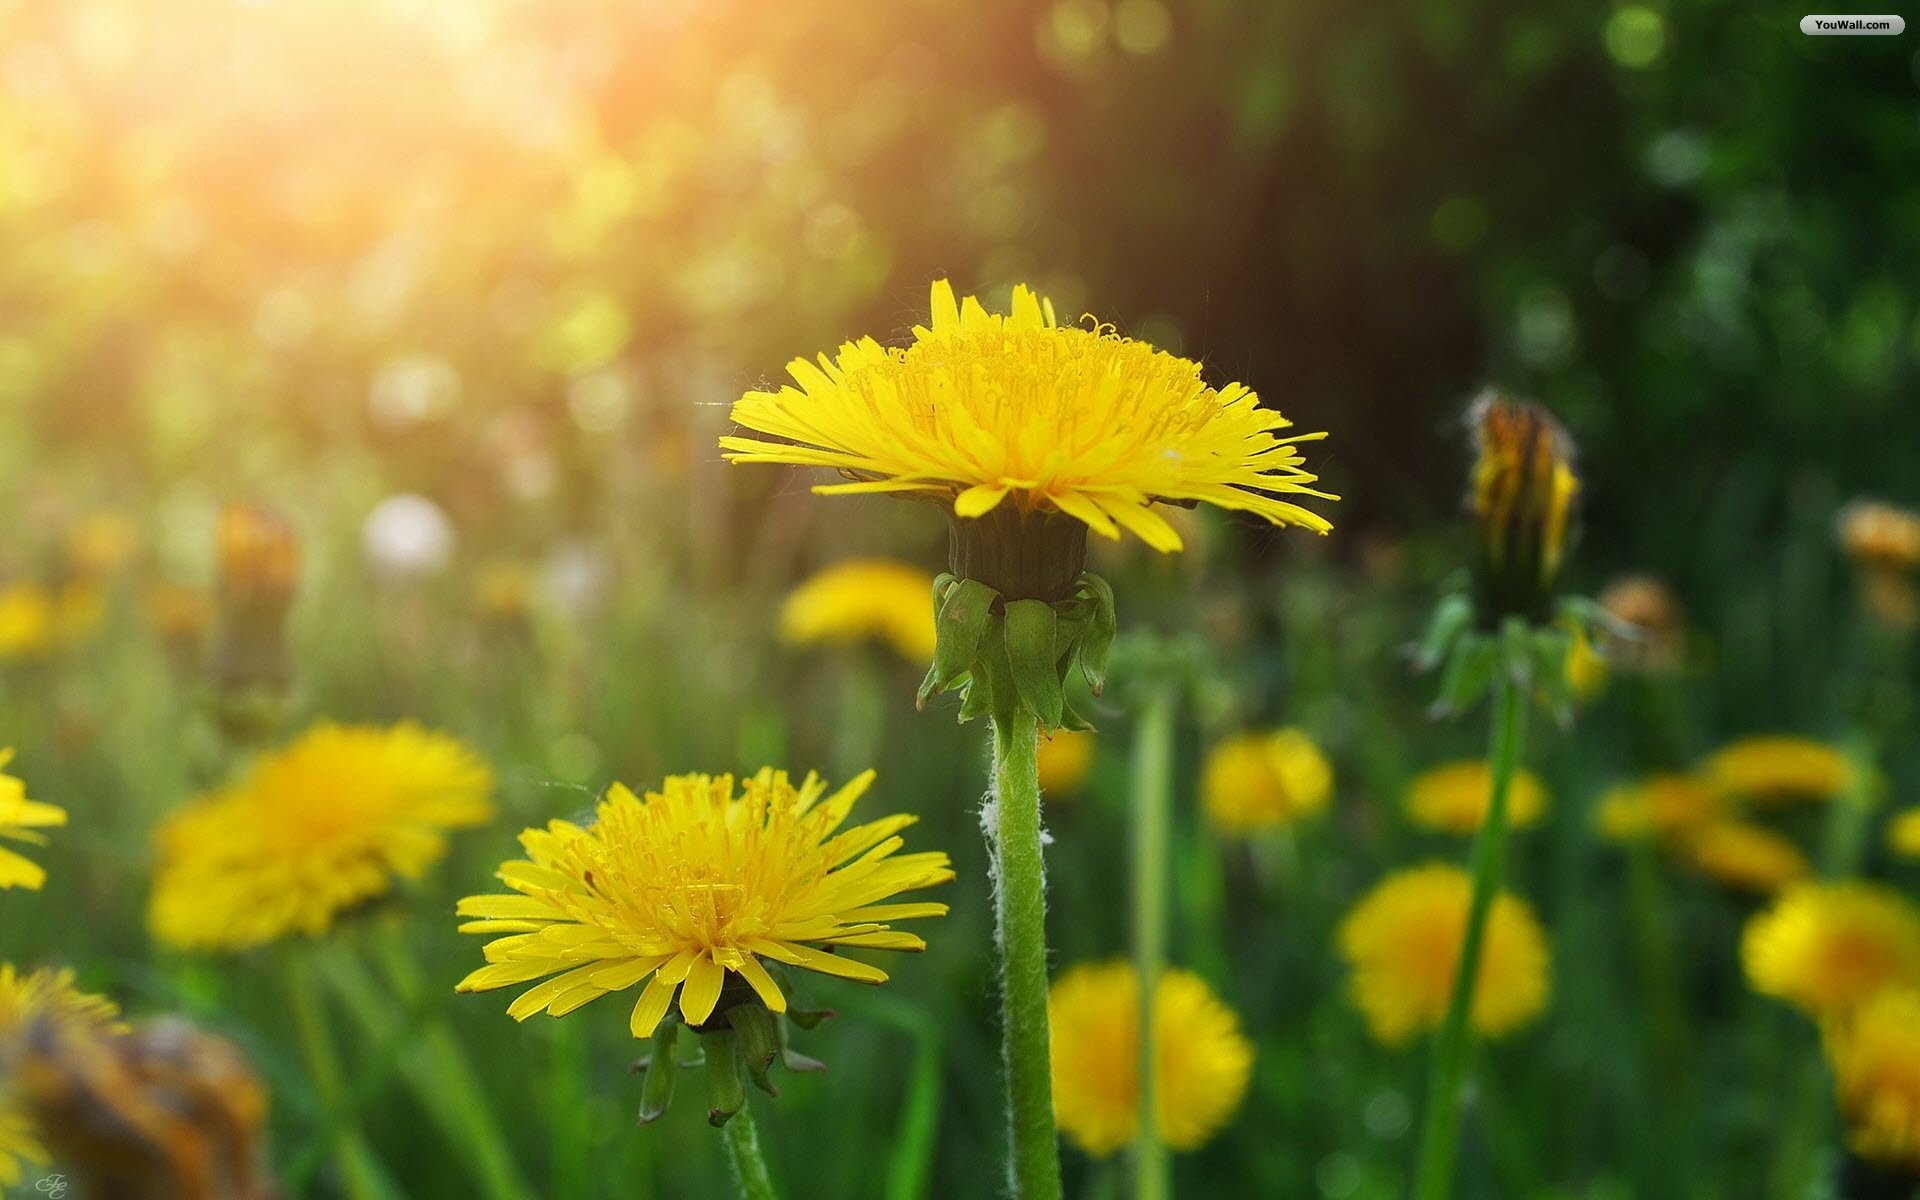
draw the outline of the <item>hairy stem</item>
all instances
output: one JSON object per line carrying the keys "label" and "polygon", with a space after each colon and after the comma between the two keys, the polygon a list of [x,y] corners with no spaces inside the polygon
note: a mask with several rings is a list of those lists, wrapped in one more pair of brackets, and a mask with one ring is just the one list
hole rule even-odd
{"label": "hairy stem", "polygon": [[748,1108],[742,1108],[728,1120],[722,1131],[735,1181],[743,1200],[776,1200],[777,1194],[760,1143],[757,1126]]}
{"label": "hairy stem", "polygon": [[1014,1200],[1060,1200],[1061,1182],[1051,1089],[1045,913],[1045,890],[1037,764],[1038,724],[1032,713],[1016,707],[1008,729],[998,717],[994,722],[994,781],[989,830],[992,851],[997,945],[1001,970],[1003,1054],[1011,1145],[1009,1179]]}

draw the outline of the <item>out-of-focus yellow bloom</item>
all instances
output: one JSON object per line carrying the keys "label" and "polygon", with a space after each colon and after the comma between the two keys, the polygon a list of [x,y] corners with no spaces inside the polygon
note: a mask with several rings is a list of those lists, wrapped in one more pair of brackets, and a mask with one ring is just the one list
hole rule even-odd
{"label": "out-of-focus yellow bloom", "polygon": [[[65,825],[67,813],[60,807],[27,799],[24,783],[4,770],[14,756],[13,748],[0,748],[0,841],[9,840],[32,845],[45,845],[48,838],[38,830]],[[37,891],[44,883],[46,870],[0,843],[0,889],[19,887]]]}
{"label": "out-of-focus yellow bloom", "polygon": [[1891,822],[1888,829],[1888,845],[1894,854],[1905,859],[1920,860],[1920,807],[1915,807],[1898,814]]}
{"label": "out-of-focus yellow bloom", "polygon": [[65,561],[70,572],[83,578],[100,579],[118,574],[130,564],[141,547],[139,526],[123,512],[100,511],[89,514],[68,531],[65,541]]}
{"label": "out-of-focus yellow bloom", "polygon": [[1737,818],[1712,821],[1689,833],[1683,845],[1684,853],[1694,866],[1709,877],[1729,887],[1768,895],[1812,876],[1812,866],[1806,857],[1789,838],[1764,827]]}
{"label": "out-of-focus yellow bloom", "polygon": [[1634,629],[1632,636],[1606,635],[1604,642],[1605,661],[1633,671],[1658,674],[1677,670],[1685,658],[1685,618],[1678,600],[1663,581],[1648,575],[1626,575],[1614,579],[1601,591],[1597,601],[1613,619]]}
{"label": "out-of-focus yellow bloom", "polygon": [[1607,792],[1597,810],[1598,826],[1606,836],[1619,842],[1648,837],[1672,842],[1721,817],[1727,807],[1715,789],[1693,776],[1668,772],[1617,785]]}
{"label": "out-of-focus yellow bloom", "polygon": [[[1466,873],[1450,865],[1434,864],[1398,872],[1380,883],[1346,915],[1337,933],[1340,952],[1351,968],[1350,992],[1373,1037],[1384,1045],[1399,1046],[1420,1033],[1439,1028],[1449,1007],[1467,924],[1472,884]],[[1499,1037],[1528,1024],[1544,1010],[1549,996],[1550,951],[1544,934],[1527,902],[1504,892],[1494,898],[1488,917],[1469,1016],[1471,1027],[1483,1037]]]}
{"label": "out-of-focus yellow bloom", "polygon": [[1509,614],[1540,620],[1566,556],[1574,506],[1581,486],[1573,468],[1574,444],[1552,415],[1536,405],[1488,392],[1476,400],[1468,416],[1477,451],[1469,497],[1476,542],[1475,577],[1484,617],[1494,619]]}
{"label": "out-of-focus yellow bloom", "polygon": [[1875,992],[1887,986],[1920,986],[1920,910],[1895,891],[1870,883],[1848,883],[1799,885],[1785,892],[1772,907],[1749,920],[1743,936],[1742,953],[1747,978],[1755,991],[1783,999],[1819,1019],[1845,1017]]}
{"label": "out-of-focus yellow bloom", "polygon": [[643,799],[616,783],[586,829],[563,820],[520,834],[528,858],[504,863],[497,876],[518,894],[475,895],[460,901],[461,932],[502,935],[486,945],[487,964],[457,985],[462,992],[488,991],[548,977],[515,998],[507,1013],[518,1021],[542,1011],[561,1017],[603,995],[645,984],[632,1010],[629,1027],[636,1038],[651,1037],[678,993],[681,1016],[698,1027],[713,1017],[729,976],[743,980],[769,1011],[785,1012],[788,1000],[761,959],[866,983],[884,983],[886,972],[836,952],[842,949],[924,950],[921,937],[890,928],[893,921],[945,915],[946,904],[885,902],[898,894],[952,881],[948,856],[938,851],[896,855],[912,816],[895,815],[838,832],[875,775],[869,770],[829,796],[826,784],[811,773],[797,790],[785,773],[768,768],[736,786],[733,776],[675,775]]}
{"label": "out-of-focus yellow bloom", "polygon": [[1721,748],[1704,763],[1701,771],[1710,783],[1729,794],[1756,801],[1830,800],[1841,795],[1853,785],[1853,769],[1842,753],[1834,747],[1812,739],[1787,735],[1762,735],[1737,740]]}
{"label": "out-of-focus yellow bloom", "polygon": [[1855,564],[1864,568],[1910,573],[1920,569],[1920,514],[1883,502],[1863,499],[1851,502],[1842,509],[1837,520],[1837,537],[1843,551]]}
{"label": "out-of-focus yellow bloom", "polygon": [[809,578],[788,596],[781,609],[779,621],[781,635],[789,644],[854,643],[871,638],[885,643],[911,662],[924,664],[932,659],[936,642],[932,595],[933,575],[909,564],[885,560],[849,560],[830,566]]}
{"label": "out-of-focus yellow bloom", "polygon": [[[29,973],[22,973],[9,963],[0,963],[0,1058],[10,1057],[13,1044],[32,1025],[51,1021],[55,1027],[96,1028],[103,1030],[116,1027],[118,1011],[109,1000],[74,989],[72,971],[41,968]],[[10,1093],[0,1096],[0,1188],[12,1189],[21,1182],[24,1162],[45,1165],[50,1159],[29,1116],[18,1108],[16,1098]]]}
{"label": "out-of-focus yellow bloom", "polygon": [[229,504],[218,515],[215,533],[220,590],[227,604],[266,609],[284,609],[291,601],[298,581],[300,554],[298,541],[289,523],[268,508],[247,504]]}
{"label": "out-of-focus yellow bloom", "polygon": [[[1412,781],[1404,804],[1409,818],[1421,827],[1454,834],[1475,833],[1484,821],[1491,796],[1492,774],[1485,760],[1449,763],[1426,770]],[[1513,828],[1527,828],[1538,824],[1546,808],[1547,791],[1537,776],[1523,768],[1517,768],[1508,793],[1508,823]]]}
{"label": "out-of-focus yellow bloom", "polygon": [[1288,826],[1325,810],[1333,789],[1332,767],[1311,738],[1298,729],[1286,728],[1269,733],[1244,733],[1228,739],[1214,748],[1205,764],[1201,786],[1205,807],[1211,822],[1222,831],[1241,834]]}
{"label": "out-of-focus yellow bloom", "polygon": [[1276,436],[1291,423],[1240,383],[1217,390],[1203,382],[1199,364],[1118,335],[1110,325],[1057,325],[1052,304],[1022,285],[1013,291],[1010,315],[990,314],[974,296],[959,301],[948,281],[932,284],[930,326],[916,326],[910,347],[886,348],[870,337],[842,345],[835,356],[793,360],[788,369],[797,386],[745,394],[731,410],[736,423],[764,437],[728,436],[719,442],[732,461],[794,464],[838,470],[852,481],[814,489],[822,494],[888,492],[941,499],[960,518],[980,518],[1007,501],[1021,510],[1057,510],[1110,539],[1128,530],[1163,552],[1181,548],[1179,534],[1150,507],[1155,500],[1198,501],[1252,513],[1272,523],[1328,532],[1329,522],[1281,496],[1334,498],[1316,490],[1296,445],[1324,435]]}
{"label": "out-of-focus yellow bloom", "polygon": [[[1129,1145],[1139,1132],[1139,974],[1130,962],[1119,961],[1071,967],[1054,982],[1048,999],[1055,1114],[1061,1131],[1090,1155],[1106,1157]],[[1255,1056],[1236,1015],[1196,974],[1169,969],[1156,982],[1153,1009],[1156,1060],[1154,1105],[1159,1135],[1171,1149],[1184,1151],[1200,1147],[1228,1122],[1244,1095]]]}
{"label": "out-of-focus yellow bloom", "polygon": [[397,880],[417,878],[445,853],[448,831],[483,824],[491,817],[492,774],[487,765],[459,740],[404,723],[392,728],[318,725],[285,749],[264,757],[235,782],[187,805],[168,818],[156,832],[157,867],[149,916],[154,935],[183,948],[237,951],[294,935],[321,935],[342,914],[390,891]]}
{"label": "out-of-focus yellow bloom", "polygon": [[211,596],[203,589],[171,581],[158,581],[146,591],[144,609],[148,622],[158,636],[170,646],[184,646],[197,643],[211,625],[214,613]]}
{"label": "out-of-focus yellow bloom", "polygon": [[1584,627],[1576,627],[1572,631],[1565,667],[1567,685],[1574,695],[1583,700],[1592,698],[1604,688],[1609,674],[1609,660],[1597,651]]}
{"label": "out-of-focus yellow bloom", "polygon": [[1849,1021],[1832,1023],[1825,1029],[1825,1042],[1834,1077],[1838,1104],[1848,1123],[1850,1145],[1861,1157],[1920,1171],[1920,988],[1894,987],[1881,990],[1866,1001]]}
{"label": "out-of-focus yellow bloom", "polygon": [[496,561],[486,564],[478,573],[473,586],[476,606],[481,615],[493,621],[510,624],[523,622],[529,617],[533,606],[534,584],[532,573],[518,563]]}
{"label": "out-of-focus yellow bloom", "polygon": [[1095,735],[1090,731],[1063,730],[1041,740],[1038,749],[1038,775],[1043,794],[1050,799],[1071,795],[1082,787],[1091,769],[1096,753]]}
{"label": "out-of-focus yellow bloom", "polygon": [[57,647],[59,636],[58,610],[53,595],[41,585],[28,581],[17,581],[0,589],[0,661],[36,661],[49,657]]}

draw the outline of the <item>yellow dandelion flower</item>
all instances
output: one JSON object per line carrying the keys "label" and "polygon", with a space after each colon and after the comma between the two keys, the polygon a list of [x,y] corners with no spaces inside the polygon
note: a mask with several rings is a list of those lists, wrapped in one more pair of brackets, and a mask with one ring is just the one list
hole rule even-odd
{"label": "yellow dandelion flower", "polygon": [[1850,1144],[1861,1157],[1920,1170],[1920,989],[1894,986],[1875,993],[1850,1020],[1828,1027],[1825,1042],[1834,1077],[1838,1104],[1848,1123]]}
{"label": "yellow dandelion flower", "polygon": [[1920,514],[1883,502],[1865,499],[1852,501],[1842,509],[1838,517],[1836,533],[1843,552],[1860,567],[1906,573],[1920,570]]}
{"label": "yellow dandelion flower", "polygon": [[1890,823],[1888,830],[1888,845],[1895,855],[1905,859],[1920,860],[1920,807],[1915,807],[1898,814]]}
{"label": "yellow dandelion flower", "polygon": [[885,643],[911,662],[924,664],[932,659],[936,642],[932,595],[934,576],[914,566],[888,560],[846,560],[812,575],[788,596],[780,611],[779,626],[782,638],[790,644],[854,643],[871,638]]}
{"label": "yellow dandelion flower", "polygon": [[391,891],[396,881],[418,878],[446,852],[448,831],[484,824],[490,817],[493,777],[487,765],[459,740],[409,724],[388,728],[319,725],[279,752],[266,756],[231,784],[183,807],[164,822],[156,833],[157,866],[148,920],[158,939],[185,948],[240,950],[294,935],[319,936],[342,914]]}
{"label": "yellow dandelion flower", "polygon": [[[109,1000],[75,989],[71,970],[41,969],[22,974],[12,964],[0,963],[0,1049],[24,1032],[31,1022],[50,1021],[80,1030],[118,1029],[118,1010]],[[12,1188],[21,1181],[24,1163],[45,1164],[50,1159],[29,1117],[17,1108],[11,1097],[0,1097],[0,1188]]]}
{"label": "yellow dandelion flower", "polygon": [[1333,789],[1333,769],[1314,742],[1299,729],[1287,728],[1268,733],[1245,733],[1226,740],[1211,752],[1204,767],[1201,787],[1206,810],[1213,824],[1225,832],[1240,834],[1287,826],[1325,810]]}
{"label": "yellow dandelion flower", "polygon": [[1075,793],[1083,786],[1092,766],[1096,752],[1095,735],[1088,730],[1075,731],[1063,730],[1041,740],[1038,749],[1038,776],[1043,795],[1050,799],[1061,798]]}
{"label": "yellow dandelion flower", "polygon": [[990,314],[974,296],[960,301],[943,279],[932,284],[930,326],[916,326],[911,346],[887,349],[869,336],[841,346],[836,356],[788,364],[796,386],[746,394],[733,406],[733,420],[762,437],[726,436],[720,443],[731,461],[792,464],[837,469],[853,482],[817,487],[819,494],[882,492],[937,498],[961,518],[979,518],[1010,499],[1021,510],[1057,511],[1114,540],[1126,529],[1163,552],[1181,548],[1178,532],[1150,507],[1155,500],[1197,501],[1250,512],[1274,524],[1329,531],[1326,519],[1281,497],[1304,495],[1335,499],[1315,489],[1297,445],[1323,434],[1277,435],[1292,424],[1237,382],[1217,390],[1203,382],[1200,365],[1119,335],[1108,325],[1060,326],[1050,303],[1024,286],[1014,288],[1010,315]]}
{"label": "yellow dandelion flower", "polygon": [[1842,753],[1834,747],[1812,739],[1786,735],[1762,735],[1737,740],[1721,748],[1703,764],[1702,771],[1707,780],[1728,794],[1757,801],[1830,800],[1846,792],[1853,784],[1853,769]]}
{"label": "yellow dandelion flower", "polygon": [[636,1038],[650,1038],[676,997],[685,1022],[696,1027],[713,1017],[725,984],[737,976],[772,1012],[786,1011],[786,997],[762,959],[866,983],[885,982],[884,971],[838,953],[839,949],[923,950],[922,938],[890,928],[894,921],[945,915],[944,903],[885,903],[897,894],[949,882],[955,877],[943,852],[897,854],[912,816],[895,815],[837,832],[875,775],[870,770],[833,793],[812,773],[797,790],[785,772],[764,769],[737,788],[733,776],[677,775],[643,798],[616,783],[586,829],[561,820],[520,834],[528,858],[504,863],[497,876],[518,894],[476,895],[459,902],[463,933],[502,934],[484,948],[488,964],[460,981],[460,992],[488,991],[548,977],[520,995],[507,1010],[518,1021],[541,1011],[560,1017],[599,997],[646,983],[631,1013],[630,1028]]}
{"label": "yellow dandelion flower", "polygon": [[59,640],[59,614],[55,598],[47,589],[32,581],[19,581],[0,588],[0,662],[41,660],[52,654]]}
{"label": "yellow dandelion flower", "polygon": [[[1472,834],[1483,824],[1491,796],[1492,774],[1484,759],[1451,763],[1429,769],[1415,778],[1407,791],[1405,807],[1410,820],[1425,828],[1453,834]],[[1545,810],[1547,798],[1545,786],[1533,772],[1518,768],[1508,793],[1508,820],[1510,828],[1521,829],[1539,824]]]}
{"label": "yellow dandelion flower", "polygon": [[1721,817],[1726,806],[1717,791],[1694,776],[1671,773],[1655,775],[1613,787],[1602,799],[1597,811],[1597,822],[1604,835],[1617,842],[1649,837],[1671,842],[1685,837],[1688,833]]}
{"label": "yellow dandelion flower", "polygon": [[[1418,1034],[1439,1028],[1448,1009],[1466,930],[1472,883],[1466,873],[1450,865],[1434,864],[1398,872],[1380,883],[1348,913],[1337,932],[1340,952],[1351,968],[1350,992],[1373,1037],[1383,1045],[1400,1046]],[[1495,896],[1488,917],[1469,1018],[1472,1028],[1483,1037],[1499,1037],[1528,1024],[1545,1009],[1549,993],[1550,952],[1545,935],[1527,902],[1506,893]]]}
{"label": "yellow dandelion flower", "polygon": [[[1138,1049],[1140,977],[1132,963],[1119,961],[1071,967],[1052,984],[1048,1001],[1054,1105],[1059,1129],[1089,1154],[1104,1158],[1132,1143],[1139,1131]],[[1154,1105],[1159,1134],[1166,1145],[1178,1151],[1197,1149],[1225,1125],[1241,1102],[1250,1077],[1254,1054],[1236,1015],[1198,975],[1170,968],[1156,982],[1153,1009],[1156,1056]]]}
{"label": "yellow dandelion flower", "polygon": [[1748,981],[1756,991],[1785,1000],[1817,1018],[1843,1017],[1882,987],[1920,984],[1920,910],[1899,894],[1878,885],[1850,882],[1834,884],[1805,884],[1789,889],[1767,910],[1750,919],[1743,934],[1742,955]]}
{"label": "yellow dandelion flower", "polygon": [[1692,832],[1685,841],[1684,854],[1696,869],[1724,885],[1750,892],[1770,894],[1812,876],[1811,862],[1791,840],[1774,831],[1743,820],[1725,819],[1712,821]]}
{"label": "yellow dandelion flower", "polygon": [[[46,845],[47,839],[40,829],[62,826],[67,822],[67,812],[56,806],[28,799],[23,781],[4,772],[14,755],[12,748],[0,748],[0,838],[33,845]],[[0,889],[19,887],[37,891],[45,881],[45,869],[0,843]]]}

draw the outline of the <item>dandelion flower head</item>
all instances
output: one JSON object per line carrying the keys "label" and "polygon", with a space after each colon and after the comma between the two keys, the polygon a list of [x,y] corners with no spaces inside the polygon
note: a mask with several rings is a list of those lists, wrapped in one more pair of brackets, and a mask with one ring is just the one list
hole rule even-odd
{"label": "dandelion flower head", "polygon": [[789,595],[780,610],[779,625],[782,638],[790,644],[852,643],[872,639],[887,644],[908,661],[923,664],[932,659],[936,641],[932,595],[934,579],[930,573],[908,564],[885,560],[848,560],[829,567],[810,577]]}
{"label": "dandelion flower head", "polygon": [[[1406,797],[1406,811],[1412,822],[1425,828],[1455,834],[1473,834],[1484,821],[1491,797],[1492,775],[1484,759],[1444,764],[1423,772],[1412,781]],[[1512,828],[1521,829],[1538,825],[1546,808],[1547,793],[1543,784],[1533,772],[1517,768],[1508,792],[1508,821]]]}
{"label": "dandelion flower head", "polygon": [[1288,728],[1266,733],[1245,733],[1225,740],[1210,753],[1204,766],[1201,787],[1206,810],[1212,823],[1223,831],[1241,834],[1287,826],[1325,810],[1333,790],[1332,766],[1311,738],[1298,729]]}
{"label": "dandelion flower head", "polygon": [[1808,883],[1787,890],[1772,907],[1750,919],[1743,934],[1742,955],[1748,981],[1757,992],[1782,999],[1819,1019],[1844,1017],[1884,986],[1920,986],[1920,909],[1893,890],[1874,884],[1851,882],[1834,884]]}
{"label": "dandelion flower head", "polygon": [[5,772],[15,753],[11,748],[0,748],[0,889],[22,887],[31,890],[38,890],[45,881],[45,869],[3,844],[8,840],[31,845],[45,845],[48,837],[39,830],[65,825],[67,813],[57,806],[28,799],[23,781]]}

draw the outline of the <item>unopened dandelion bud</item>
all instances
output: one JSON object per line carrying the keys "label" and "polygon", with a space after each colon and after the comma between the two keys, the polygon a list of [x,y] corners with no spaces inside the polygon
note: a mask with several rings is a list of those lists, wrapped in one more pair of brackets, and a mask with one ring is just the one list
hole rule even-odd
{"label": "unopened dandelion bud", "polygon": [[651,1038],[652,1052],[645,1065],[637,1123],[644,1126],[662,1117],[671,1103],[679,1063],[675,1057],[675,1045],[681,1025],[678,1021],[664,1021]]}
{"label": "unopened dandelion bud", "polygon": [[1045,730],[1091,728],[1066,699],[1067,680],[1078,668],[1093,687],[1104,687],[1116,624],[1111,588],[1096,576],[1084,572],[1071,596],[1057,602],[1007,597],[979,580],[944,575],[936,586],[936,645],[934,661],[920,688],[919,702],[948,690],[962,691],[961,722],[987,715],[1009,723],[1024,711]]}
{"label": "unopened dandelion bud", "polygon": [[778,1095],[767,1074],[780,1053],[780,1040],[775,1025],[776,1018],[761,1004],[750,1002],[737,1005],[727,1011],[726,1019],[738,1036],[738,1048],[742,1064],[753,1083],[769,1095]]}
{"label": "unopened dandelion bud", "polygon": [[220,628],[214,663],[215,681],[221,693],[223,721],[242,732],[256,732],[260,723],[269,727],[277,721],[278,700],[291,683],[286,643],[286,622],[297,588],[300,551],[291,527],[277,514],[255,505],[230,505],[221,512],[216,528],[219,580]]}
{"label": "unopened dandelion bud", "polygon": [[708,1103],[708,1123],[716,1128],[724,1125],[746,1105],[738,1035],[730,1028],[701,1034],[705,1054]]}
{"label": "unopened dandelion bud", "polygon": [[1475,402],[1469,414],[1477,454],[1468,501],[1475,534],[1475,587],[1481,625],[1492,629],[1512,615],[1536,623],[1544,622],[1568,548],[1579,481],[1573,467],[1574,444],[1552,415],[1536,405],[1488,392]]}

